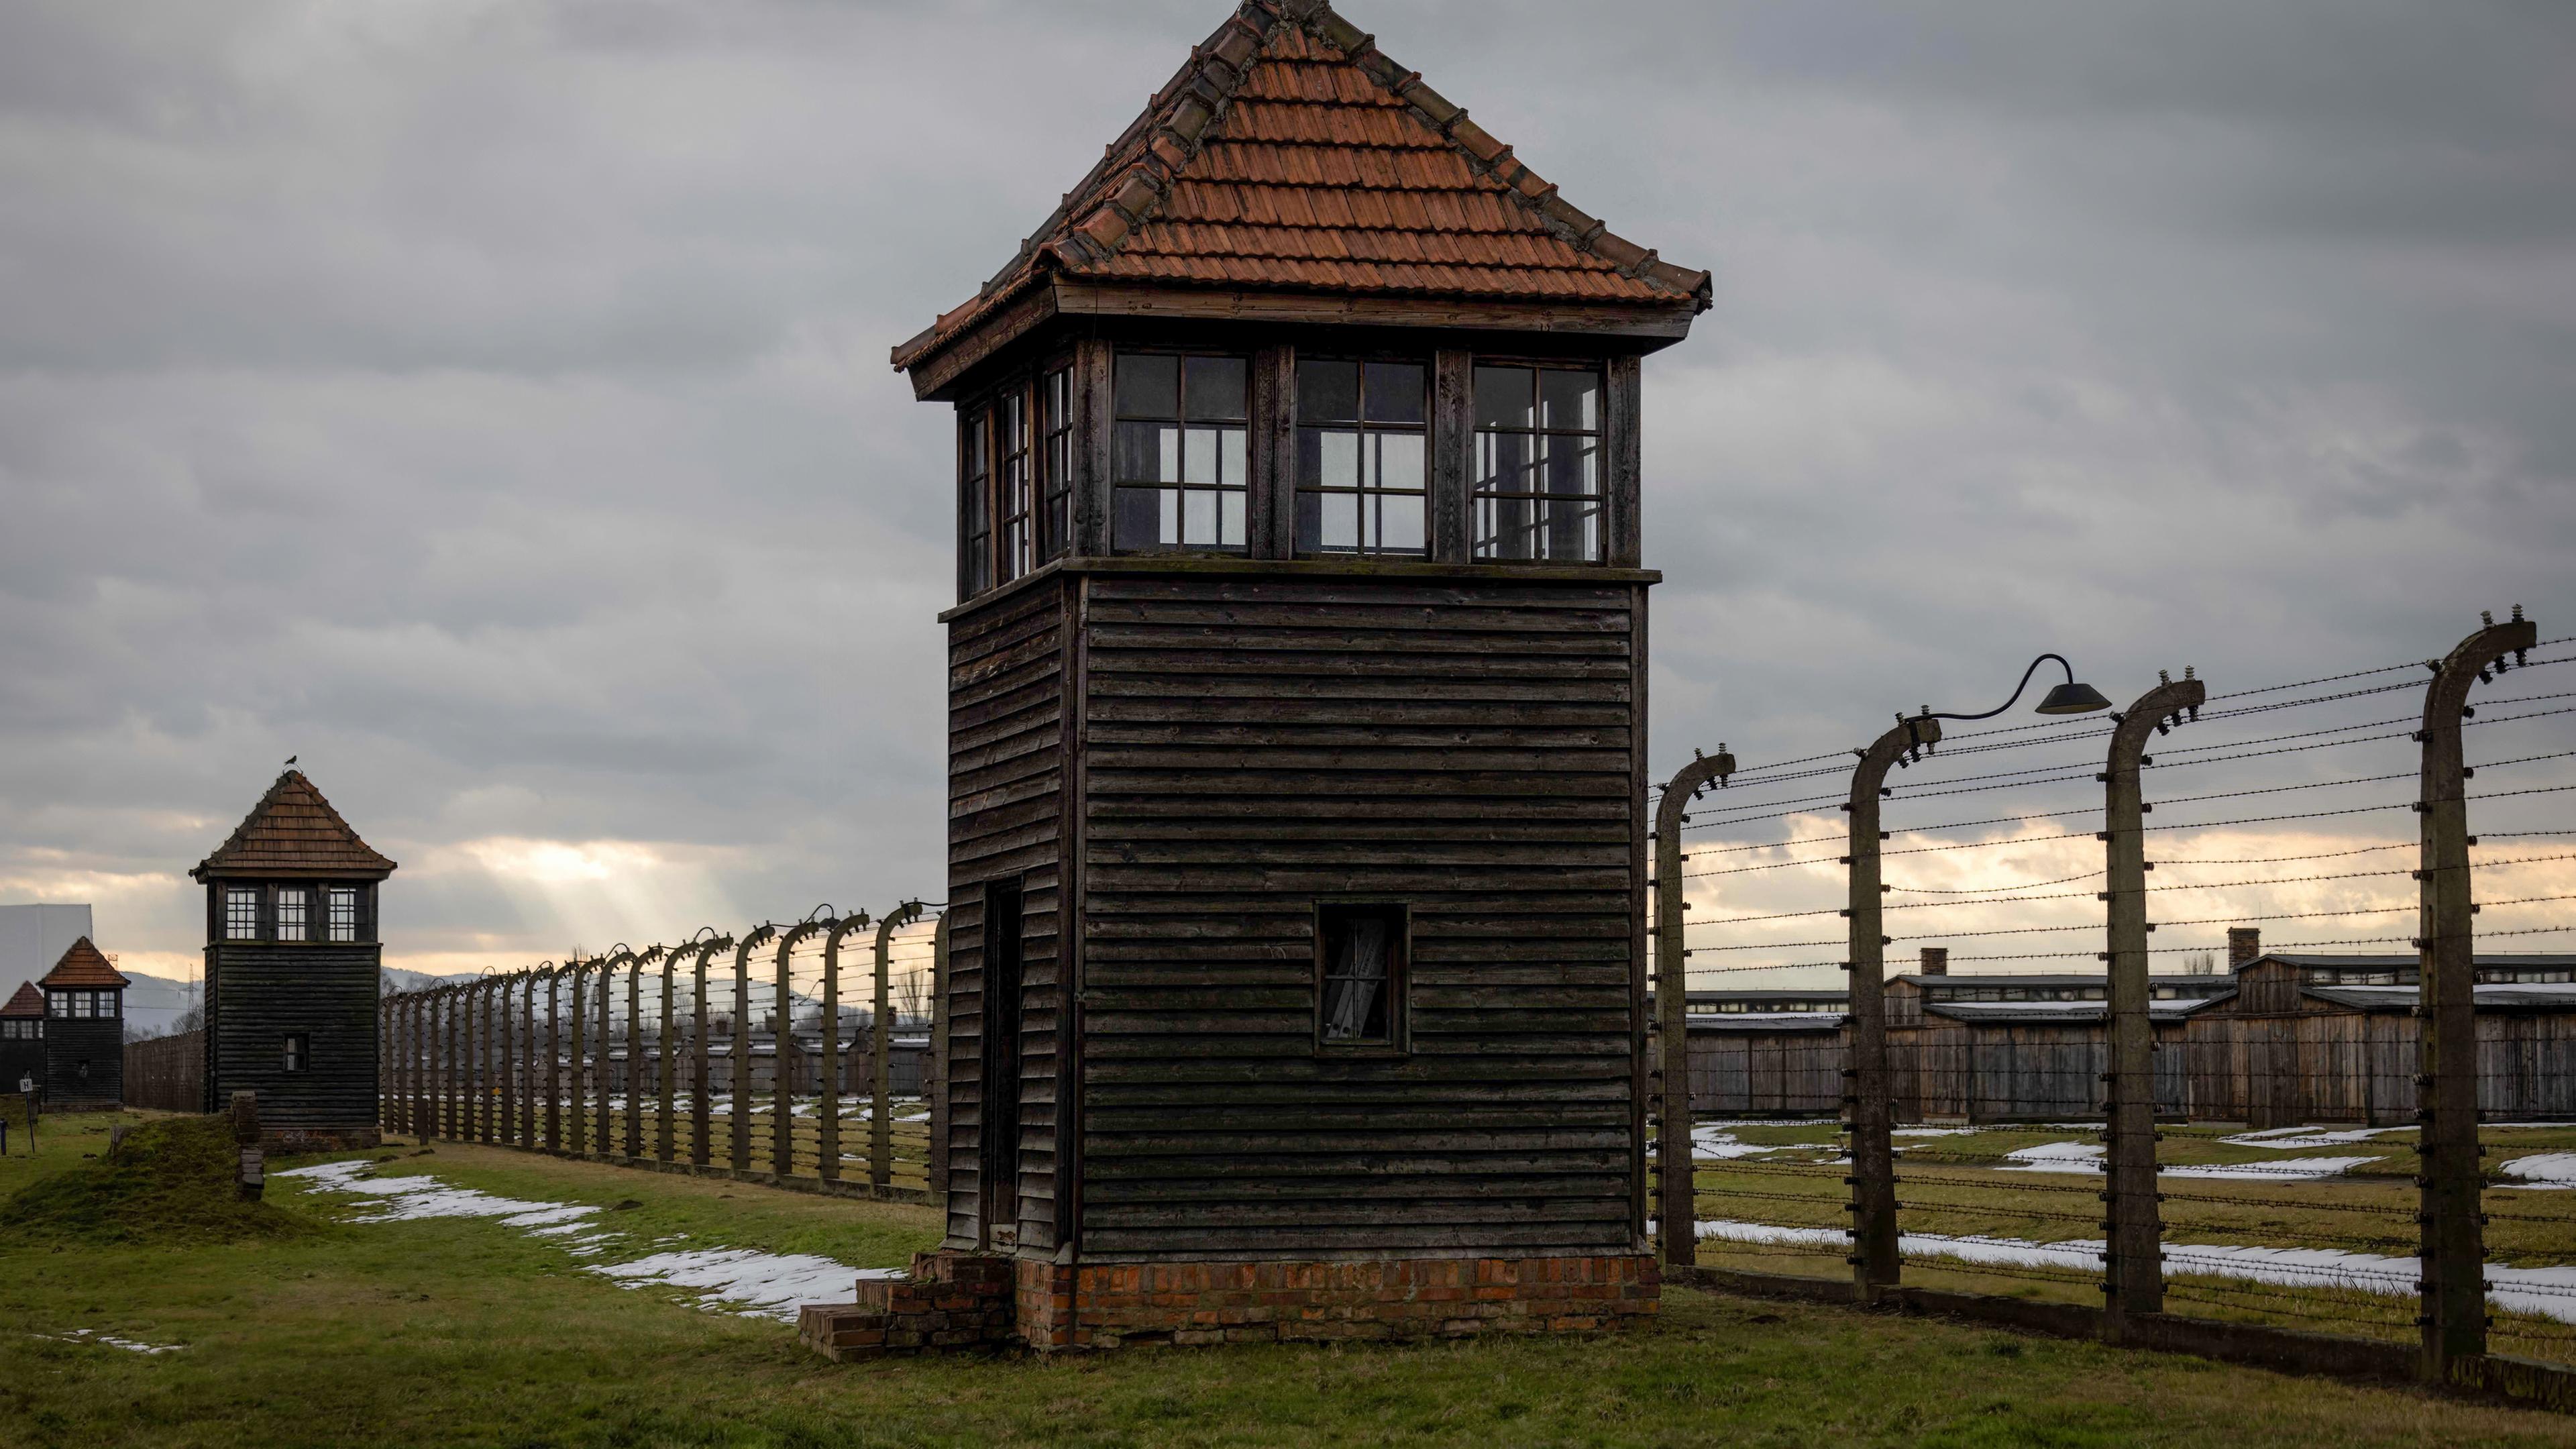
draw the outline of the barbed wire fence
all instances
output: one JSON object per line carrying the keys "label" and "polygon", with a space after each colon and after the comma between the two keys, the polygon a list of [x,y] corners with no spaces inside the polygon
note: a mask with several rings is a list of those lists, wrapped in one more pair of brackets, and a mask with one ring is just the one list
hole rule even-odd
{"label": "barbed wire fence", "polygon": [[767,923],[731,936],[706,927],[678,944],[629,947],[387,995],[380,1001],[382,1127],[427,1141],[466,1142],[890,1200],[933,1201],[945,1185],[934,1106],[923,1086],[936,1077],[943,1034],[937,1015],[946,964],[946,922],[939,906],[910,900],[877,916],[820,906],[795,923]]}
{"label": "barbed wire fence", "polygon": [[[1924,1288],[2079,1307],[2111,1338],[2204,1323],[2298,1328],[2382,1340],[2437,1380],[2484,1372],[2493,1351],[2576,1363],[2576,1283],[2545,1268],[2576,1263],[2576,1184],[2576,996],[2565,956],[2532,955],[2569,934],[2576,842],[2565,798],[2576,789],[2576,637],[2541,640],[2516,610],[2441,660],[2413,661],[2237,690],[2170,678],[2128,710],[1942,734],[1927,708],[1866,749],[1682,773],[1661,804],[1678,848],[1658,856],[1658,1001],[1663,1066],[1666,1261],[1836,1284],[1863,1302]],[[1697,1015],[1663,1009],[1664,978],[1728,999]],[[1925,952],[1925,971],[1888,978],[1887,948]],[[2119,734],[2133,749],[2123,816]]]}

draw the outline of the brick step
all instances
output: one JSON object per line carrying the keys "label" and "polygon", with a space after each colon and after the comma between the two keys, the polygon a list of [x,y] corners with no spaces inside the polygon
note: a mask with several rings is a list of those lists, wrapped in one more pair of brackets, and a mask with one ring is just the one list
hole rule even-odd
{"label": "brick step", "polygon": [[881,1308],[855,1304],[810,1304],[801,1306],[799,1313],[799,1340],[826,1357],[843,1363],[885,1357],[888,1315]]}

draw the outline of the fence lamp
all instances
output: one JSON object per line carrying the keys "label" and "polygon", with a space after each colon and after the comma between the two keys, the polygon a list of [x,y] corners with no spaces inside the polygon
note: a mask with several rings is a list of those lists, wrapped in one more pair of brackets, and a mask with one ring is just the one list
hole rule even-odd
{"label": "fence lamp", "polygon": [[2067,660],[2055,653],[2044,653],[2032,662],[2012,696],[1994,709],[1978,714],[1935,712],[1925,705],[1918,718],[1976,721],[1995,717],[2010,709],[2022,696],[2041,664],[2054,660],[2066,674],[2065,682],[2053,687],[2033,709],[2036,714],[2056,716],[2090,713],[2110,709],[2111,702],[2091,686],[2077,681]]}

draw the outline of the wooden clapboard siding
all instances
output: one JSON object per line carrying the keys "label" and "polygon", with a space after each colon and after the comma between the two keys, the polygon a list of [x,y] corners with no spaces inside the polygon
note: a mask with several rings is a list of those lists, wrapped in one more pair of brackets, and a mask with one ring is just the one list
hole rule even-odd
{"label": "wooden clapboard siding", "polygon": [[[1491,580],[1102,574],[1081,586],[1081,1255],[1088,1260],[1182,1255],[1277,1256],[1464,1249],[1633,1250],[1637,1233],[1641,913],[1642,590],[1629,583],[1516,583],[1497,570]],[[1404,901],[1413,912],[1409,1053],[1384,1057],[1319,1054],[1315,1044],[1315,903],[1333,897]]]}
{"label": "wooden clapboard siding", "polygon": [[949,961],[945,1020],[948,1108],[945,1114],[947,1233],[952,1247],[982,1244],[980,1148],[984,1009],[985,886],[998,881],[1021,885],[1023,954],[1017,1242],[1023,1250],[1052,1252],[1058,1240],[1059,1054],[1062,966],[1061,890],[1065,760],[1066,586],[1059,574],[955,612],[950,619]]}
{"label": "wooden clapboard siding", "polygon": [[1840,1027],[1822,1027],[1747,1031],[1701,1030],[1690,1033],[1688,1058],[1692,1107],[1695,1112],[1730,1115],[1831,1115],[1839,1110],[1849,1049]]}
{"label": "wooden clapboard siding", "polygon": [[[2212,1014],[2193,1020],[2186,1045],[2191,1115],[2204,1120],[2239,1121],[2266,1128],[2312,1121],[2350,1121],[2378,1125],[2412,1124],[2419,1105],[2416,1072],[2419,1023],[2404,1010],[2339,1011],[2312,1009],[2282,1015]],[[2484,1120],[2551,1119],[2576,1114],[2576,1013],[2482,1012],[2476,1019],[2479,1113]]]}
{"label": "wooden clapboard siding", "polygon": [[[236,1091],[257,1092],[262,1131],[288,1130],[362,1132],[378,1124],[380,946],[373,943],[224,941],[205,948],[206,1111],[220,1109]],[[299,1031],[309,1036],[310,1070],[292,1074],[284,1070],[284,1038]]]}

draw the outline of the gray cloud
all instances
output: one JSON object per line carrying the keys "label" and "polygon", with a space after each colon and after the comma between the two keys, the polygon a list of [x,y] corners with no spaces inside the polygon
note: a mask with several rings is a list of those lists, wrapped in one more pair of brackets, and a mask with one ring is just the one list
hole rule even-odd
{"label": "gray cloud", "polygon": [[[407,863],[389,903],[417,953],[558,955],[584,921],[514,894],[465,848],[498,839],[647,842],[682,864],[618,935],[678,934],[696,909],[786,916],[820,900],[938,891],[948,421],[884,368],[885,349],[972,292],[1222,13],[1216,5],[511,4],[357,7],[276,2],[233,6],[18,4],[0,15],[0,672],[0,893],[89,889],[127,952],[186,953],[197,908],[177,882],[294,752],[372,840]],[[1749,761],[1849,745],[1899,706],[1989,704],[2033,651],[2064,648],[2116,696],[2187,660],[2220,680],[2267,682],[2429,654],[2508,601],[2567,620],[2576,481],[2576,30],[2564,6],[2351,4],[1352,4],[1352,16],[1621,232],[1717,274],[1718,309],[1647,371],[1659,767],[1723,736]]]}

